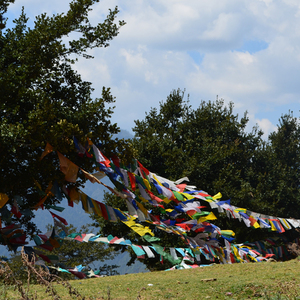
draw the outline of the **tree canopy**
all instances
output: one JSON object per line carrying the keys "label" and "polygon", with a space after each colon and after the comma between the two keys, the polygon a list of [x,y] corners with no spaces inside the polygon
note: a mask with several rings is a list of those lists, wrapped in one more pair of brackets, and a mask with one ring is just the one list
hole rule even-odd
{"label": "tree canopy", "polygon": [[155,107],[146,115],[145,120],[138,120],[133,130],[135,134],[135,146],[139,154],[141,163],[167,178],[174,180],[187,176],[193,184],[214,194],[221,191],[224,198],[230,198],[242,205],[249,205],[251,197],[246,189],[246,174],[252,162],[256,150],[260,148],[263,143],[261,138],[262,132],[257,128],[253,128],[252,132],[248,133],[246,127],[248,120],[246,113],[239,121],[238,115],[233,115],[233,102],[226,107],[222,99],[206,102],[202,101],[197,109],[193,109],[184,98],[184,93],[177,89],[169,95],[166,101],[161,103],[158,111]]}
{"label": "tree canopy", "polygon": [[[192,108],[183,91],[173,90],[165,101],[161,102],[159,108],[152,108],[146,115],[144,119],[135,121],[133,145],[137,152],[139,162],[149,170],[173,181],[185,177],[189,177],[189,184],[206,191],[212,195],[221,192],[223,201],[229,199],[233,205],[255,212],[271,216],[299,218],[299,170],[298,166],[299,158],[299,126],[297,120],[291,114],[283,115],[280,119],[277,131],[270,134],[267,140],[262,139],[263,132],[257,127],[253,127],[250,132],[246,128],[248,121],[247,113],[240,117],[233,112],[233,102],[226,105],[222,99],[206,102],[202,101],[196,109]],[[245,226],[237,220],[228,219],[220,214],[214,223],[222,229],[231,229],[236,232],[236,242],[255,241],[278,235],[278,232],[271,232],[265,229],[257,230]],[[142,240],[131,232],[122,224],[112,224],[97,218],[103,234],[113,234],[130,239],[142,245]],[[165,247],[182,247],[182,241],[150,226],[156,236],[161,239],[161,244]],[[122,199],[118,199],[113,195],[106,195],[107,204],[126,210],[127,206]],[[149,269],[162,269],[168,267],[157,260],[143,260]],[[165,209],[148,207],[152,214],[157,215],[161,220],[165,219]],[[174,210],[175,204],[170,202],[166,207]],[[204,210],[210,209],[209,205]]]}
{"label": "tree canopy", "polygon": [[[246,112],[242,118],[233,114],[233,102],[226,106],[223,100],[201,102],[199,108],[193,109],[189,106],[188,101],[184,101],[184,93],[179,90],[172,92],[165,102],[161,103],[159,111],[155,108],[150,111],[142,121],[138,120],[134,129],[135,135],[135,145],[141,162],[161,175],[174,180],[186,176],[198,187],[206,189],[212,193],[221,192],[224,198],[230,199],[237,205],[276,215],[283,214],[298,218],[299,210],[287,205],[287,201],[293,201],[294,205],[299,201],[299,126],[297,120],[290,114],[284,115],[279,119],[278,131],[271,133],[267,141],[262,139],[263,132],[255,126],[250,133],[246,128],[248,121]],[[287,194],[289,199],[285,199]]]}
{"label": "tree canopy", "polygon": [[[89,54],[89,49],[109,46],[110,41],[118,35],[120,29],[126,22],[117,20],[118,8],[109,10],[107,17],[99,24],[90,24],[88,13],[99,0],[75,0],[70,3],[67,13],[58,13],[52,16],[42,14],[36,17],[33,28],[28,27],[28,19],[23,8],[20,17],[14,20],[14,27],[0,30],[0,148],[1,156],[0,161],[1,177],[0,190],[1,200],[9,198],[6,206],[0,205],[1,221],[9,225],[16,217],[11,217],[9,209],[16,203],[23,214],[19,221],[27,226],[27,233],[33,233],[37,229],[31,222],[33,208],[53,182],[57,182],[61,186],[65,185],[64,176],[60,171],[58,157],[53,153],[41,161],[40,157],[47,143],[75,163],[80,159],[75,151],[74,137],[85,146],[87,136],[106,153],[114,152],[123,155],[129,156],[131,152],[128,144],[123,140],[115,140],[111,137],[119,131],[117,124],[111,123],[110,118],[113,111],[114,98],[108,88],[103,87],[100,98],[92,98],[93,87],[91,82],[85,81],[73,67],[78,57],[93,58]],[[80,166],[88,172],[92,171],[95,166],[92,160],[86,159],[80,161]],[[6,0],[1,2],[0,13],[4,17],[10,3],[15,2]],[[49,195],[47,203],[51,204],[61,201]],[[82,174],[75,184],[82,185],[86,179]]]}

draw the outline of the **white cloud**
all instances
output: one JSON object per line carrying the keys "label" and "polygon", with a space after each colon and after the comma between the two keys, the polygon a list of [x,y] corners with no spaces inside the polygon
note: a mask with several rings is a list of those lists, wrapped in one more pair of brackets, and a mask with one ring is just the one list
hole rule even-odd
{"label": "white cloud", "polygon": [[267,139],[268,135],[272,132],[278,131],[277,130],[277,126],[276,126],[269,121],[271,120],[266,119],[262,119],[260,120],[256,120],[259,127],[260,128],[261,128],[264,133],[263,138],[266,139]]}
{"label": "white cloud", "polygon": [[[276,128],[271,124],[276,124],[279,117],[290,109],[297,115],[300,96],[300,87],[298,81],[300,65],[300,3],[295,0],[274,1],[270,0],[222,0],[193,0],[189,1],[173,0],[168,1],[124,0],[104,0],[96,5],[90,15],[94,23],[103,20],[109,9],[118,4],[120,10],[119,19],[124,19],[127,23],[120,31],[119,36],[112,40],[110,48],[92,51],[96,59],[87,62],[80,60],[76,67],[86,80],[92,81],[96,89],[95,95],[100,92],[103,85],[110,86],[117,99],[114,120],[123,128],[129,130],[134,124],[133,120],[144,117],[145,112],[166,98],[172,89],[185,88],[190,95],[191,104],[196,108],[202,100],[214,100],[216,95],[234,103],[236,112],[240,114],[247,110],[252,119],[251,124],[257,123],[268,133]],[[51,14],[67,10],[67,1],[54,1],[23,0],[21,4],[17,0],[12,13],[20,12],[20,5],[25,5],[26,12],[33,15],[45,11]],[[247,41],[262,41],[266,46],[261,50],[249,51],[243,48]],[[197,65],[190,55],[191,51],[198,53],[201,59]],[[242,47],[243,51],[236,51]]]}

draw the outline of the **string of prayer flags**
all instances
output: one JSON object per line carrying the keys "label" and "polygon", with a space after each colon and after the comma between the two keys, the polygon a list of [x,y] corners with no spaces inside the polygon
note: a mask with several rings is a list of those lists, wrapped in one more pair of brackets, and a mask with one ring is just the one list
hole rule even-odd
{"label": "string of prayer flags", "polygon": [[[131,247],[137,256],[139,258],[143,258],[147,255],[148,258],[154,258],[156,253],[162,257],[160,258],[169,260],[175,266],[170,269],[191,268],[200,267],[194,264],[195,258],[201,263],[200,256],[188,248],[166,248],[152,242],[159,241],[159,238],[158,238],[145,234],[144,239],[153,244],[150,246],[133,245],[131,241],[116,237],[111,236],[105,237],[101,237],[92,233],[86,234],[73,233],[65,237],[64,239],[73,239],[82,242],[102,242],[108,244],[114,244],[125,245]],[[232,263],[253,261],[258,262],[265,260],[271,255],[276,255],[276,257],[283,257],[285,250],[285,248],[281,246],[270,249],[265,249],[263,255],[261,251],[258,251],[247,245],[236,245],[225,242],[226,246],[225,248],[206,245],[197,252],[202,254],[208,260],[214,262],[216,258],[222,263]],[[92,273],[83,272],[83,266],[77,266],[72,269],[61,269],[60,272],[68,272],[80,278],[88,278],[93,277]],[[36,249],[31,250],[48,263],[58,263],[58,257],[54,255],[46,255],[38,250]],[[46,244],[55,239],[54,233],[57,232],[53,230],[52,233],[47,233],[44,235],[40,235],[45,242],[43,248],[47,249]],[[230,235],[234,235],[233,231],[225,231],[225,230],[220,233]],[[176,252],[179,254],[184,258],[178,258]],[[275,245],[273,240],[271,238],[269,242]],[[86,275],[85,277],[82,272]],[[273,252],[276,254],[271,254]]]}
{"label": "string of prayer flags", "polygon": [[[92,146],[92,152],[93,152],[97,162],[105,166],[107,169],[103,168],[104,173],[109,170],[107,175],[111,175],[111,167],[119,174],[122,180],[124,180],[124,185],[128,187],[128,183],[127,179],[129,178],[133,192],[135,192],[137,186],[142,196],[135,197],[144,201],[148,201],[150,205],[159,206],[163,206],[160,204],[156,204],[162,202],[169,203],[173,200],[180,201],[187,199],[192,201],[195,197],[199,199],[203,199],[208,202],[212,208],[217,206],[220,210],[224,208],[228,216],[228,217],[237,218],[244,221],[247,226],[255,228],[265,227],[272,227],[271,222],[277,231],[281,232],[290,227],[289,223],[284,219],[279,221],[279,224],[277,220],[265,222],[257,216],[251,214],[247,216],[247,210],[235,208],[230,205],[230,200],[222,201],[217,201],[222,197],[221,192],[211,197],[208,193],[201,191],[196,191],[194,187],[184,185],[184,189],[179,186],[183,180],[173,182],[169,180],[152,173],[147,169],[137,160],[130,170],[126,170],[124,167],[120,168],[120,160],[116,157],[110,162],[94,144],[90,140],[88,145]],[[215,216],[211,215],[208,217],[198,211],[196,207],[194,209],[188,210],[182,207],[181,210],[188,213],[191,217],[197,219],[201,222],[210,221],[215,219]],[[138,215],[140,220],[142,221],[146,220],[147,215],[146,210],[141,209],[141,204],[136,203],[139,208],[134,209],[133,213]],[[153,184],[158,192],[165,197],[164,200],[154,195],[150,190],[151,186],[149,180]],[[174,214],[172,210],[168,209],[168,213],[171,218]],[[141,176],[140,178],[135,172],[137,169]],[[116,192],[112,188],[111,192]],[[124,192],[128,193],[125,188]],[[183,190],[185,189],[189,191],[189,192]],[[297,224],[295,221],[293,225]],[[186,177],[184,180],[188,180]]]}
{"label": "string of prayer flags", "polygon": [[29,242],[26,242],[26,237],[27,237],[23,230],[20,228],[21,226],[17,224],[12,224],[7,226],[0,229],[0,243],[3,245],[7,245],[9,246],[11,250],[16,250],[17,247],[26,245]]}
{"label": "string of prayer flags", "polygon": [[[76,183],[79,168],[87,179],[94,183],[102,184],[112,193],[124,200],[128,208],[128,213],[95,200],[70,185],[59,187],[56,182],[50,183],[45,193],[36,181],[36,185],[40,194],[40,198],[34,208],[43,207],[61,212],[62,208],[47,203],[48,198],[54,196],[61,201],[62,197],[61,191],[66,195],[70,206],[81,203],[83,210],[88,213],[93,213],[111,222],[121,221],[146,240],[150,237],[154,238],[154,233],[146,224],[168,233],[178,235],[186,244],[194,256],[202,254],[210,261],[218,259],[222,262],[234,262],[259,261],[260,253],[233,245],[234,237],[234,232],[220,229],[210,222],[217,219],[212,211],[203,211],[206,207],[203,202],[208,203],[210,208],[226,214],[228,218],[236,219],[255,229],[264,228],[281,233],[291,229],[300,227],[300,220],[273,217],[264,215],[231,205],[231,200],[222,200],[221,192],[212,196],[196,187],[182,183],[189,178],[183,178],[174,182],[151,172],[141,164],[138,160],[134,160],[128,167],[123,166],[118,157],[114,157],[110,161],[88,138],[85,148],[74,138],[74,144],[80,157],[84,155],[95,160],[99,172],[92,174],[80,168],[63,155],[57,151],[60,164],[60,170],[65,174],[65,180],[71,183]],[[130,245],[137,255],[139,257],[160,255],[162,259],[171,259],[175,264],[176,250],[166,256],[163,246],[151,243],[151,246]],[[16,246],[25,243],[26,234],[18,229],[9,231],[7,227],[5,231],[0,231],[0,242]],[[14,214],[19,218],[27,212],[19,210],[19,205],[15,199],[11,206],[11,210],[7,210],[5,206],[8,200],[8,196],[0,192],[0,208],[2,208],[1,217],[4,218],[5,212]],[[38,247],[52,249],[60,245],[54,237],[54,232],[51,236],[41,237],[40,235],[33,237]],[[67,231],[62,227],[68,224],[66,220],[50,211],[56,225],[60,224],[60,237],[67,236]],[[77,238],[81,241],[104,241],[104,238],[90,234]],[[129,243],[124,240],[109,236],[106,241],[109,245],[116,242],[123,243]],[[53,151],[53,147],[47,143],[41,159]],[[111,180],[112,186],[104,184],[100,179],[106,176]],[[156,215],[154,211],[160,211],[160,216]],[[224,241],[227,247],[221,247]],[[278,248],[279,256],[282,251]],[[81,271],[73,269],[75,273]]]}
{"label": "string of prayer flags", "polygon": [[[123,172],[118,172],[124,176],[121,176],[122,179],[128,177],[123,175],[129,175],[132,190],[135,191],[137,185],[142,196],[135,197],[143,201],[147,201],[151,204],[155,206],[162,206],[155,203],[163,201],[167,203],[173,200],[178,201],[175,196],[173,192],[167,188],[172,186],[173,190],[179,191],[175,184],[154,174],[142,168],[144,167],[137,163],[139,165],[138,169],[142,177],[123,169]],[[148,218],[149,219],[148,215],[147,210],[143,209],[143,205],[138,202],[130,202],[135,205],[135,208],[129,205],[129,202],[127,202],[127,206],[133,215],[138,215],[139,221],[144,221]],[[149,185],[148,177],[151,181],[152,178],[152,182],[165,198],[163,200],[156,196],[148,190],[145,190],[145,186],[149,189],[150,183]],[[159,223],[159,229],[162,229],[168,232],[172,232],[181,235],[181,230],[171,229]],[[192,209],[188,209],[189,204],[185,206],[187,206],[183,211],[188,211],[191,216],[195,215],[195,213],[200,213],[199,208],[194,206]],[[194,199],[194,196],[184,192],[184,196],[180,195],[182,200],[186,199],[190,200]],[[106,165],[107,167],[110,166],[115,170],[120,166],[119,161],[117,161],[118,166],[114,166],[112,163]],[[214,215],[210,214],[209,216],[205,218],[205,222],[209,219],[215,219]],[[124,192],[128,193],[125,187],[129,183],[124,181],[125,186],[123,188]],[[96,149],[94,144],[93,148],[93,152],[100,153]],[[92,210],[83,205],[86,211],[92,212],[90,211]],[[105,160],[104,156],[103,158],[98,159],[99,162]],[[194,217],[202,216],[204,213],[201,214]],[[104,173],[108,170],[104,168]],[[114,185],[117,182],[112,181]],[[162,183],[162,182],[167,186],[166,188]],[[169,215],[171,212],[169,209],[168,211]],[[110,172],[106,175],[110,175]],[[219,195],[215,197],[218,198]],[[106,219],[109,217],[107,215]],[[113,190],[110,191],[114,192]]]}

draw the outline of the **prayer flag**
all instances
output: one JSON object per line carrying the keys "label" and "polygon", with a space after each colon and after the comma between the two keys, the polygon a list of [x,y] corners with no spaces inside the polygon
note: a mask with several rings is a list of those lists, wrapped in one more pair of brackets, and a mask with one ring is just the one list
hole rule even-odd
{"label": "prayer flag", "polygon": [[0,208],[1,208],[6,204],[9,199],[9,198],[6,194],[2,193],[0,193]]}
{"label": "prayer flag", "polygon": [[47,155],[53,151],[53,147],[47,142],[45,149],[42,154],[40,158],[41,161],[46,155]]}
{"label": "prayer flag", "polygon": [[79,167],[72,162],[67,158],[57,151],[58,157],[59,155],[60,165],[60,169],[65,175],[65,180],[71,182],[75,183],[77,178],[77,174],[79,169]]}

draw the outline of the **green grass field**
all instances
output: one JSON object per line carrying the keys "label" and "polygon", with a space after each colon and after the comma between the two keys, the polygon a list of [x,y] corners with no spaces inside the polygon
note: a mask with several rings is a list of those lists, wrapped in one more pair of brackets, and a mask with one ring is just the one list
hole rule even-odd
{"label": "green grass field", "polygon": [[[90,279],[82,280],[75,280],[70,282],[72,286],[76,288],[85,299],[159,299],[209,299],[300,299],[300,262],[298,258],[287,262],[272,262],[252,263],[225,265],[214,265],[192,269],[123,275]],[[2,285],[0,299],[20,299],[20,296],[11,287],[6,291]],[[52,299],[51,297],[47,297],[40,286],[30,286],[31,294],[37,292],[37,299]],[[61,299],[72,299],[68,292],[61,285],[56,286]]]}

